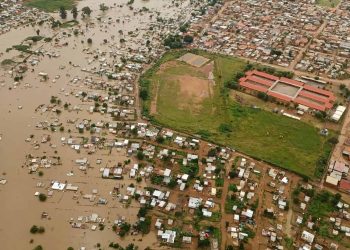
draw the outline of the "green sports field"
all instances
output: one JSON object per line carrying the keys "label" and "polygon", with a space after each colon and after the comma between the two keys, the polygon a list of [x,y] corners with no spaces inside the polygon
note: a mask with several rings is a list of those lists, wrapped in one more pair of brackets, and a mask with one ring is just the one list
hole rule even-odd
{"label": "green sports field", "polygon": [[74,7],[75,1],[73,0],[28,0],[24,2],[26,6],[37,8],[48,12],[53,12],[57,10],[59,10],[60,7],[64,7],[66,9],[72,9],[73,5]]}

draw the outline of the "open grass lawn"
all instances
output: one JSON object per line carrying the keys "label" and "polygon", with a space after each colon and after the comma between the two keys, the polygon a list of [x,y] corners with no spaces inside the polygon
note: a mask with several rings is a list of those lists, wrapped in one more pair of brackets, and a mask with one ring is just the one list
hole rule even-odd
{"label": "open grass lawn", "polygon": [[320,5],[321,6],[330,7],[334,8],[333,7],[337,6],[340,1],[341,0],[316,0],[316,4]]}
{"label": "open grass lawn", "polygon": [[[276,114],[271,112],[244,106],[234,101],[230,96],[227,88],[223,87],[225,81],[230,79],[238,72],[242,71],[247,63],[236,58],[199,52],[198,53],[214,60],[215,64],[214,68],[215,82],[211,96],[202,100],[200,105],[192,103],[193,99],[181,94],[179,83],[173,77],[184,75],[198,77],[204,77],[199,69],[178,61],[172,63],[172,67],[163,68],[158,65],[153,69],[145,74],[144,79],[150,80],[151,91],[149,100],[157,96],[156,113],[151,116],[154,121],[162,125],[186,132],[200,135],[204,138],[221,144],[226,145],[250,155],[309,177],[314,177],[316,164],[321,155],[327,157],[331,149],[330,143],[325,143],[327,138],[320,136],[318,129],[309,124]],[[162,57],[161,62],[169,61],[178,56],[178,52],[171,52]],[[146,100],[145,105],[151,103]]]}
{"label": "open grass lawn", "polygon": [[34,7],[48,12],[52,12],[58,10],[59,10],[59,8],[63,6],[66,9],[73,9],[71,8],[75,5],[75,1],[73,0],[26,0],[25,3],[25,5],[32,7]]}

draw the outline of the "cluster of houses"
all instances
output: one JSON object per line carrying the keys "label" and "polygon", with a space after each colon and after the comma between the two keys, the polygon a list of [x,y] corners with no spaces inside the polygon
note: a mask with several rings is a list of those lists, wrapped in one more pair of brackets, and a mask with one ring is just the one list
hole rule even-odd
{"label": "cluster of houses", "polygon": [[259,188],[260,180],[256,177],[262,173],[253,161],[249,162],[246,158],[235,158],[238,159],[235,170],[237,178],[232,179],[236,182],[230,184],[229,188],[228,199],[233,203],[226,204],[228,212],[233,214],[233,220],[229,224],[227,228],[227,232],[230,236],[232,240],[234,245],[239,245],[239,243],[249,238],[249,234],[247,233],[246,228],[248,228],[251,230],[255,230],[256,220],[256,210],[257,208],[255,204],[257,204],[258,200],[256,193]]}
{"label": "cluster of houses", "polygon": [[333,54],[327,54],[312,50],[311,51],[311,47],[305,54],[303,58],[299,61],[295,67],[298,70],[325,76],[335,79],[342,78],[346,78],[348,74],[349,64],[348,66],[348,61],[347,57],[342,57],[336,56],[335,58]]}
{"label": "cluster of houses", "polygon": [[43,12],[36,9],[29,9],[25,7],[16,0],[6,0],[0,2],[0,35],[8,32],[12,30],[23,26],[27,24],[36,22],[45,21],[51,18],[49,14]]}
{"label": "cluster of houses", "polygon": [[[299,234],[300,240],[297,245],[299,245],[299,249],[307,250],[314,249],[335,249],[333,250],[342,249],[338,242],[335,242],[331,240],[325,240],[326,237],[330,238],[345,237],[345,242],[349,236],[350,238],[349,218],[350,220],[349,205],[339,199],[335,202],[330,203],[326,200],[318,201],[319,202],[329,203],[324,206],[331,206],[330,211],[332,211],[325,214],[316,210],[308,211],[312,203],[312,199],[323,199],[319,197],[327,193],[320,194],[316,194],[314,187],[309,184],[304,184],[299,187],[303,192],[293,194],[298,198],[294,198],[294,203],[297,207],[294,211],[296,214],[295,224],[300,232]],[[325,231],[321,234],[319,230],[316,229],[326,223]],[[323,217],[316,218],[312,219],[313,213]]]}
{"label": "cluster of houses", "polygon": [[349,23],[348,3],[343,1],[338,9],[332,13],[314,3],[316,2],[307,0],[295,2],[248,1],[235,0],[227,4],[219,11],[213,11],[205,16],[197,16],[193,18],[189,32],[193,34],[200,34],[192,46],[215,52],[238,56],[285,67],[294,67],[298,70],[334,78],[344,79],[349,75],[348,56],[350,52]]}
{"label": "cluster of houses", "polygon": [[268,175],[268,182],[264,194],[268,197],[267,200],[272,201],[269,205],[267,201],[263,214],[265,220],[273,219],[277,222],[274,224],[266,224],[262,221],[263,227],[260,234],[265,237],[269,245],[277,248],[278,250],[282,245],[283,233],[286,229],[287,225],[285,219],[289,209],[289,205],[290,185],[291,185],[290,180],[286,172],[274,168],[270,168],[267,173]]}
{"label": "cluster of houses", "polygon": [[342,191],[348,193],[350,193],[350,181],[348,178],[349,168],[350,168],[349,164],[344,161],[340,160],[331,160],[330,162],[325,180],[325,184],[330,186],[334,188],[337,188]]}
{"label": "cluster of houses", "polygon": [[99,227],[100,224],[104,224],[106,219],[101,217],[96,213],[92,213],[91,215],[87,216],[78,216],[76,219],[72,218],[71,217],[69,223],[71,224],[72,228],[84,229],[88,229],[89,227],[92,231],[96,231]]}
{"label": "cluster of houses", "polygon": [[348,59],[350,51],[350,40],[349,33],[350,15],[348,10],[349,8],[349,3],[345,1],[341,1],[339,8],[335,12],[331,14],[330,19],[326,21],[328,23],[318,37],[313,39],[308,51],[296,67],[298,69],[305,71],[318,73],[327,75],[330,78],[343,78],[347,76],[349,67],[348,63]]}
{"label": "cluster of houses", "polygon": [[[218,52],[219,51],[226,54],[235,55],[288,67],[298,54],[301,48],[307,44],[312,36],[323,23],[323,18],[327,16],[326,11],[308,1],[288,2],[254,1],[241,1],[238,0],[230,2],[218,16],[195,42],[198,47]],[[193,25],[192,32],[200,33],[205,26],[203,22],[202,25]]]}

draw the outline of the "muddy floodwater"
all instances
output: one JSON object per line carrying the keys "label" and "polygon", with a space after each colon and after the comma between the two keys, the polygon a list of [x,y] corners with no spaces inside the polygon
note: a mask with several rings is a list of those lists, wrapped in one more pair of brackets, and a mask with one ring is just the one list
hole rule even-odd
{"label": "muddy floodwater", "polygon": [[[161,54],[159,33],[166,33],[173,28],[169,24],[162,28],[156,26],[156,18],[173,19],[174,27],[190,16],[190,1],[177,1],[178,7],[171,0],[135,0],[132,11],[126,4],[127,0],[102,1],[84,0],[78,2],[78,9],[88,5],[93,11],[90,18],[82,19],[78,17],[79,24],[73,27],[52,29],[49,23],[32,26],[27,24],[0,35],[0,61],[11,59],[16,63],[0,67],[0,112],[1,116],[0,129],[0,179],[6,179],[6,184],[0,186],[0,249],[32,249],[37,245],[42,245],[44,249],[61,250],[69,247],[94,249],[99,242],[104,250],[112,240],[124,246],[132,242],[142,249],[148,246],[160,249],[154,230],[146,236],[130,235],[122,239],[110,229],[114,221],[123,216],[132,224],[137,220],[138,203],[132,203],[127,207],[110,194],[116,184],[115,180],[101,179],[100,167],[115,164],[129,159],[125,149],[120,151],[101,149],[90,155],[84,150],[78,153],[67,145],[62,143],[62,138],[89,136],[89,132],[79,136],[74,124],[67,124],[68,119],[74,121],[87,119],[94,121],[108,121],[112,118],[105,114],[88,112],[89,107],[95,103],[83,101],[75,95],[82,91],[104,93],[104,90],[94,89],[85,83],[84,79],[109,82],[113,84],[113,80],[108,80],[104,72],[113,71],[114,65],[120,63],[123,58],[139,53],[142,48],[151,59]],[[28,154],[37,157],[60,157],[61,164],[42,170],[43,176],[29,173],[26,163]],[[70,220],[76,221],[79,216],[89,216],[94,213],[104,219],[106,226],[104,230],[76,229],[71,227]],[[74,184],[79,187],[79,192],[65,191],[54,191],[52,197],[41,203],[35,195],[36,192],[45,193],[53,180]],[[40,54],[29,54],[7,49],[19,44],[29,36],[35,36],[38,28],[42,37],[53,37],[51,42],[40,41],[31,45],[31,51],[40,51]],[[68,102],[71,107],[80,106],[78,110],[63,110],[60,115],[49,109],[45,111],[37,108],[41,105],[49,106],[51,95],[59,98],[63,104]],[[93,189],[97,190],[99,196],[108,199],[107,205],[97,205],[83,199],[81,195],[91,193]],[[39,122],[55,122],[63,124],[65,130],[52,132],[36,127]],[[89,158],[90,166],[87,171],[81,171],[75,163],[76,158]],[[25,72],[19,74],[24,78],[16,82],[15,78],[18,74],[15,65],[24,62],[27,68]],[[131,182],[141,187],[147,185],[143,182],[137,183],[126,178],[118,183],[123,184],[122,193]],[[30,228],[34,225],[45,227],[45,234],[30,234]],[[110,9],[104,12],[99,10],[99,3],[105,3]],[[153,44],[151,53],[147,51],[146,43],[147,39]],[[40,143],[47,134],[51,135],[49,143]],[[131,95],[137,98],[137,87],[135,85]],[[135,82],[140,72],[132,72]],[[48,218],[41,219],[42,212],[48,213]],[[79,30],[79,35],[73,35],[73,29]],[[44,80],[40,72],[47,75],[48,79]],[[102,159],[102,164],[96,165],[97,159]],[[88,38],[92,38],[92,44],[87,43]],[[138,110],[137,103],[131,108]],[[58,14],[51,15],[59,20]],[[69,12],[67,21],[72,19]],[[146,7],[149,11],[139,11]],[[135,159],[131,158],[131,166]],[[154,30],[149,29],[153,24]],[[36,140],[40,146],[36,146]]]}

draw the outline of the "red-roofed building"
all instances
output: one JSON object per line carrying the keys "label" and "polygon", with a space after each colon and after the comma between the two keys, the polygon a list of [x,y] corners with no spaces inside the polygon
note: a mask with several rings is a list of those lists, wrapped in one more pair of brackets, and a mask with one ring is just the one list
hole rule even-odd
{"label": "red-roofed building", "polygon": [[263,92],[279,101],[286,103],[294,103],[303,105],[315,110],[321,111],[325,111],[330,109],[333,107],[333,103],[336,99],[335,95],[330,91],[325,90],[321,89],[311,86],[299,81],[283,77],[280,78],[266,73],[255,70],[246,72],[246,77],[241,78],[239,82],[240,86],[251,92],[253,94],[257,94],[257,92]]}
{"label": "red-roofed building", "polygon": [[350,193],[350,181],[348,180],[342,179],[341,181],[340,179],[339,188],[339,189],[345,192]]}
{"label": "red-roofed building", "polygon": [[287,83],[294,86],[298,86],[300,87],[304,85],[304,83],[291,79],[283,77],[282,76],[279,80],[285,83]]}

